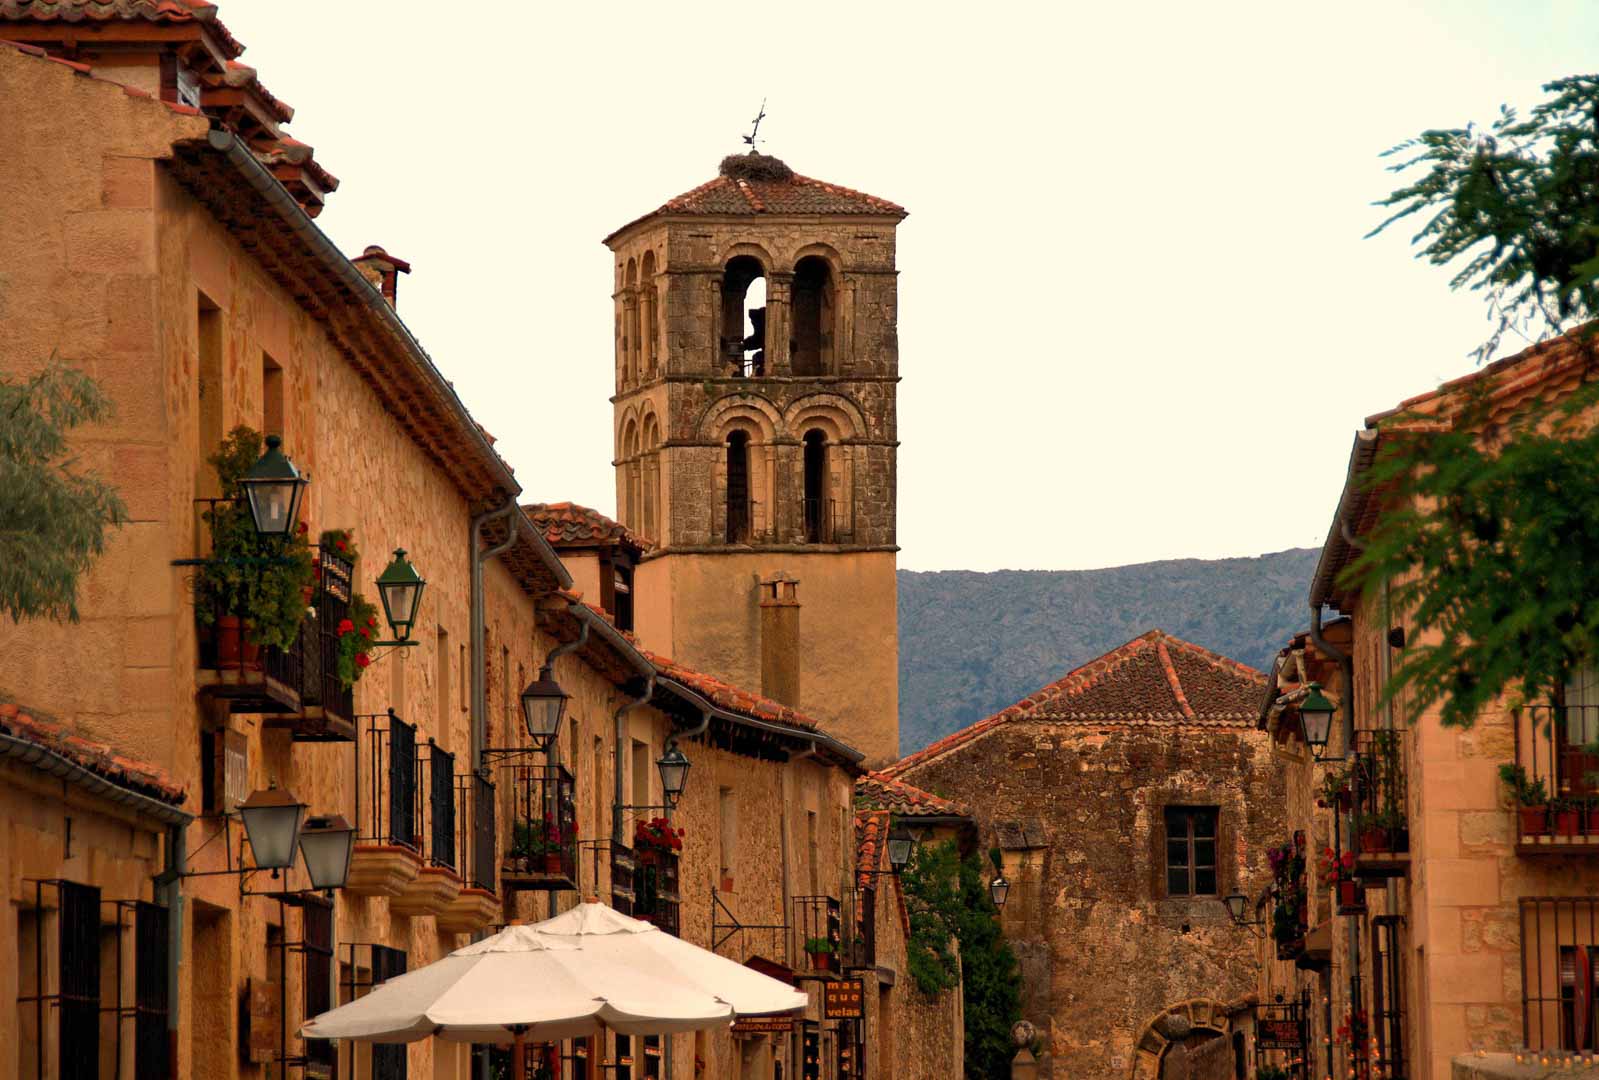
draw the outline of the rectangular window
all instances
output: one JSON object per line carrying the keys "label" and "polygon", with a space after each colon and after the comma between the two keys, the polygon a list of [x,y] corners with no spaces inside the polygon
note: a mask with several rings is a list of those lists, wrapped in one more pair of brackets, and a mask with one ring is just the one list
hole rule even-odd
{"label": "rectangular window", "polygon": [[1165,808],[1167,895],[1172,896],[1217,896],[1216,854],[1218,809],[1214,807],[1190,807],[1174,806]]}
{"label": "rectangular window", "polygon": [[[406,1080],[408,1065],[408,1046],[404,1044],[373,1044],[371,1048],[371,1080]],[[374,987],[392,978],[405,973],[407,969],[407,955],[405,951],[374,944],[371,948],[372,962],[372,983]]]}
{"label": "rectangular window", "polygon": [[650,805],[650,774],[652,766],[649,744],[635,739],[631,743],[631,773],[632,789],[629,800],[630,805],[634,807],[646,807]]}
{"label": "rectangular window", "polygon": [[262,353],[262,435],[269,434],[283,435],[285,419],[284,412],[284,384],[283,369],[270,355]]}
{"label": "rectangular window", "polygon": [[806,818],[806,828],[810,891],[811,895],[820,895],[819,850],[817,824],[817,815],[815,811],[807,811]]}
{"label": "rectangular window", "polygon": [[449,730],[451,700],[451,645],[450,636],[443,627],[437,629],[437,640],[435,700],[437,720],[437,732],[442,733]]}
{"label": "rectangular window", "polygon": [[196,467],[196,494],[200,497],[218,497],[221,493],[218,480],[207,459],[214,454],[222,441],[224,430],[223,349],[223,311],[204,294],[200,292],[197,296],[197,345],[198,441]]}
{"label": "rectangular window", "polygon": [[719,839],[720,889],[725,892],[734,890],[734,868],[737,849],[737,810],[735,794],[733,788],[723,787],[719,789]]}

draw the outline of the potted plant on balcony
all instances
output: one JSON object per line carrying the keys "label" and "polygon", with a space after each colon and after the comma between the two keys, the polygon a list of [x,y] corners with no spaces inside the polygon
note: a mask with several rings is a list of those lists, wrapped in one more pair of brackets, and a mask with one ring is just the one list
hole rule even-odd
{"label": "potted plant on balcony", "polygon": [[1357,915],[1365,912],[1364,892],[1353,876],[1355,857],[1353,852],[1336,853],[1332,848],[1325,848],[1322,854],[1320,871],[1323,882],[1331,887],[1339,915]]}
{"label": "potted plant on balcony", "polygon": [[524,873],[537,873],[560,874],[563,870],[563,849],[552,816],[547,814],[542,823],[527,819],[514,821],[512,841],[506,855],[514,868]]}
{"label": "potted plant on balcony", "polygon": [[1269,849],[1267,854],[1274,880],[1272,888],[1275,898],[1271,921],[1271,934],[1276,943],[1279,959],[1292,960],[1303,951],[1306,920],[1305,863],[1302,836],[1296,832],[1294,839]]}
{"label": "potted plant on balcony", "polygon": [[1351,773],[1349,768],[1328,767],[1324,775],[1320,797],[1317,803],[1322,807],[1345,812],[1349,811],[1351,800]]}
{"label": "potted plant on balcony", "polygon": [[[334,628],[338,642],[337,675],[342,687],[348,689],[358,682],[372,661],[371,648],[378,635],[378,608],[351,586],[346,616]],[[359,555],[352,530],[336,529],[322,531],[318,543],[319,551],[334,555],[353,565],[357,563]],[[323,571],[320,562],[313,572],[320,578]]]}
{"label": "potted plant on balcony", "polygon": [[1568,798],[1556,798],[1550,803],[1554,834],[1563,837],[1574,837],[1580,834],[1580,800]]}
{"label": "potted plant on balcony", "polygon": [[194,586],[196,619],[202,626],[214,626],[219,666],[258,667],[258,647],[292,647],[299,634],[313,580],[311,554],[304,523],[270,551],[265,551],[244,501],[239,482],[262,455],[262,438],[255,430],[244,426],[234,428],[208,461],[217,473],[224,500],[208,507],[201,515],[213,539],[211,554],[196,576]]}
{"label": "potted plant on balcony", "polygon": [[813,970],[824,972],[832,970],[836,946],[831,940],[825,937],[813,937],[806,939],[803,947],[809,958]]}
{"label": "potted plant on balcony", "polygon": [[1358,843],[1358,849],[1361,854],[1388,853],[1394,850],[1394,839],[1405,823],[1397,809],[1388,808],[1378,812],[1355,815],[1354,822]]}
{"label": "potted plant on balcony", "polygon": [[683,845],[684,830],[680,828],[673,828],[670,822],[662,816],[644,821],[640,821],[635,825],[634,846],[635,853],[648,856],[651,862],[656,853],[671,855],[681,852]]}
{"label": "potted plant on balcony", "polygon": [[1548,794],[1543,779],[1529,781],[1525,770],[1520,764],[1504,763],[1499,766],[1499,777],[1509,787],[1518,807],[1520,834],[1524,836],[1538,836],[1547,834],[1549,826]]}

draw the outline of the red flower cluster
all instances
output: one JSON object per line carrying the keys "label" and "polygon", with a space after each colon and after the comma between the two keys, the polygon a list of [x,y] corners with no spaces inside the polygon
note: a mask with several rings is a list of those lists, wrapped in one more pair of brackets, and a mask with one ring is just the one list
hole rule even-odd
{"label": "red flower cluster", "polygon": [[349,633],[354,631],[355,627],[352,620],[346,618],[341,620],[337,627],[337,632],[341,637]]}
{"label": "red flower cluster", "polygon": [[369,666],[372,661],[369,655],[364,652],[358,652],[354,658],[354,662],[358,667],[363,668]]}
{"label": "red flower cluster", "polygon": [[1355,863],[1355,856],[1353,852],[1344,852],[1341,857],[1331,848],[1325,848],[1321,856],[1321,879],[1324,884],[1335,885],[1342,881],[1351,879]]}
{"label": "red flower cluster", "polygon": [[666,851],[682,851],[684,830],[680,828],[674,829],[664,817],[659,817],[646,821],[641,821],[636,824],[634,838],[635,847],[652,847]]}

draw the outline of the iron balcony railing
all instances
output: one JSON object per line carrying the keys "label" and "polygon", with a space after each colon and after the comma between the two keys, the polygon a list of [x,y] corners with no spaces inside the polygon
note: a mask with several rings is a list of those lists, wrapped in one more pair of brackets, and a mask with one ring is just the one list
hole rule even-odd
{"label": "iron balcony railing", "polygon": [[633,886],[633,915],[650,922],[666,932],[676,935],[680,934],[680,908],[679,857],[677,853],[648,845],[636,845],[632,850],[634,867]]}
{"label": "iron balcony railing", "polygon": [[536,765],[513,759],[500,766],[500,785],[509,801],[508,834],[500,869],[500,880],[508,890],[565,890],[577,888],[577,818],[574,777],[562,765]]}
{"label": "iron balcony railing", "polygon": [[1523,1044],[1534,1051],[1599,1051],[1599,1010],[1595,1010],[1599,984],[1599,901],[1592,897],[1524,897],[1519,902],[1520,925]]}
{"label": "iron balcony railing", "polygon": [[338,672],[340,649],[338,627],[348,616],[353,586],[354,565],[332,551],[319,551],[317,555],[319,572],[317,587],[298,642],[303,672],[301,694],[304,713],[302,738],[350,738],[354,713],[353,688],[342,685]]}
{"label": "iron balcony railing", "polygon": [[1546,849],[1564,852],[1590,847],[1599,852],[1599,706],[1550,705],[1524,707],[1514,712],[1516,763],[1523,771],[1529,790],[1538,793],[1532,802],[1516,807],[1518,848],[1523,851]]}
{"label": "iron balcony railing", "polygon": [[404,722],[390,709],[387,713],[370,716],[362,738],[363,753],[358,777],[356,843],[402,846],[421,854],[423,845],[417,806],[418,761],[415,726]]}
{"label": "iron balcony railing", "polygon": [[432,865],[454,871],[458,870],[456,837],[455,756],[445,751],[429,738],[425,755],[418,763],[418,788],[426,792],[425,819],[418,833],[426,840],[425,858]]}
{"label": "iron balcony railing", "polygon": [[[811,970],[821,972],[842,970],[846,945],[842,904],[838,898],[826,895],[808,895],[793,897],[791,923],[793,932],[789,956],[790,965],[802,957]],[[849,946],[853,948],[853,926]]]}
{"label": "iron balcony railing", "polygon": [[456,778],[455,833],[463,880],[467,886],[493,892],[497,890],[495,786],[485,775],[459,774]]}
{"label": "iron balcony railing", "polygon": [[1355,732],[1355,750],[1352,773],[1353,825],[1350,847],[1358,859],[1366,862],[1365,871],[1393,861],[1409,852],[1409,839],[1403,747],[1399,731],[1384,729]]}
{"label": "iron balcony railing", "polygon": [[634,915],[636,900],[636,879],[637,865],[631,848],[619,842],[612,841],[609,846],[612,907],[621,914]]}

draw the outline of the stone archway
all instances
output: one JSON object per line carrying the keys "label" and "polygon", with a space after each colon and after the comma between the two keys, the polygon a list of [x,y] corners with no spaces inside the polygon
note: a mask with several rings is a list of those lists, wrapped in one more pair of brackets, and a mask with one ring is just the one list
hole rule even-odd
{"label": "stone archway", "polygon": [[1169,1007],[1150,1019],[1136,1043],[1131,1080],[1232,1080],[1234,1073],[1234,1057],[1230,1036],[1232,1026],[1229,1012],[1222,1003],[1211,999],[1195,998]]}

